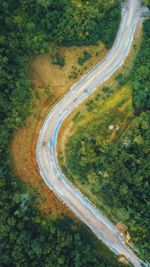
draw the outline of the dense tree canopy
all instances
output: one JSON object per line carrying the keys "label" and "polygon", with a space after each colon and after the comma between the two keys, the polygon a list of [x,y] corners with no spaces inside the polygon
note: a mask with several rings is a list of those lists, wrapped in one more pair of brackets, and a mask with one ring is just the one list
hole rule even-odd
{"label": "dense tree canopy", "polygon": [[82,224],[75,223],[68,217],[58,219],[54,221],[51,221],[45,218],[33,207],[35,199],[29,194],[25,192],[24,188],[8,170],[3,171],[3,179],[0,180],[1,191],[0,212],[0,226],[0,266],[5,267],[13,266],[30,267],[30,266],[53,267],[67,266],[78,267],[82,266],[86,267],[90,266],[101,267],[110,267],[108,266],[116,267],[123,266],[117,262],[116,257],[101,243],[98,245]]}
{"label": "dense tree canopy", "polygon": [[144,24],[143,35],[144,41],[142,44],[139,54],[136,59],[131,75],[133,91],[133,102],[135,109],[139,110],[150,109],[150,29],[150,20],[146,20]]}
{"label": "dense tree canopy", "polygon": [[[28,47],[38,51],[47,48],[47,41],[54,40],[58,43],[61,44],[65,43],[67,45],[77,44],[77,45],[94,43],[101,38],[107,46],[111,45],[116,33],[119,22],[120,12],[119,8],[120,2],[119,0],[111,0],[107,1],[101,0],[98,1],[92,0],[93,1],[71,0],[43,1],[37,1],[33,0],[29,2],[27,1],[11,1],[7,2],[2,0],[1,7],[6,12],[8,16],[5,21],[5,22],[9,28],[10,24],[12,29],[16,28],[16,31],[20,32],[25,42],[25,47]],[[9,14],[10,9],[13,13]],[[32,43],[30,41],[32,37]]]}
{"label": "dense tree canopy", "polygon": [[101,125],[95,124],[83,127],[72,139],[67,153],[68,163],[67,165],[73,174],[84,184],[88,184],[92,192],[96,195],[100,201],[103,196],[105,205],[111,206],[113,211],[116,212],[118,218],[129,225],[134,239],[139,245],[141,244],[143,254],[147,252],[148,248],[149,218],[150,214],[149,201],[150,194],[149,193],[149,184],[150,164],[149,166],[150,158],[149,150],[150,122],[150,113],[147,112],[134,119],[129,130],[119,141],[114,144],[110,144],[102,139],[99,135]]}

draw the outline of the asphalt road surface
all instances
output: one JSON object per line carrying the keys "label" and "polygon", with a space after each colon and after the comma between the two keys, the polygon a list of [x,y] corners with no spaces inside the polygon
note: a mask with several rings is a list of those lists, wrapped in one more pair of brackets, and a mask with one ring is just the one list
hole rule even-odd
{"label": "asphalt road surface", "polygon": [[78,216],[80,220],[84,222],[93,232],[97,237],[101,240],[117,255],[124,255],[134,266],[139,267],[142,265],[140,260],[131,249],[126,246],[122,237],[113,224],[105,218],[101,212],[97,210],[95,206],[76,188],[65,177],[61,171],[58,164],[56,147],[58,132],[65,118],[85,99],[96,90],[96,88],[116,72],[123,63],[130,50],[137,25],[140,20],[140,6],[138,0],[131,0],[126,3],[122,9],[122,17],[118,33],[116,39],[112,48],[105,58],[99,63],[89,72],[80,79],[77,83],[73,85],[68,93],[55,105],[46,118],[40,131],[36,151],[36,155],[40,173],[48,187]]}

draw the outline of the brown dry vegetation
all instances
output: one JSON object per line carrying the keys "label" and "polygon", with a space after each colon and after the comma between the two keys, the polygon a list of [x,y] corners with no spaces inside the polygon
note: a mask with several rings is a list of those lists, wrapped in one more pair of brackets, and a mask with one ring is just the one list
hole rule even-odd
{"label": "brown dry vegetation", "polygon": [[[79,48],[75,47],[71,48],[60,48],[60,54],[64,56],[66,63],[63,68],[52,64],[49,55],[44,55],[38,56],[32,60],[30,70],[30,76],[34,86],[33,93],[33,102],[31,114],[27,119],[22,127],[15,132],[12,142],[12,151],[13,163],[16,174],[20,178],[25,182],[33,186],[38,194],[38,205],[41,210],[52,218],[65,214],[73,215],[69,209],[60,201],[57,198],[47,187],[39,174],[37,163],[36,164],[35,152],[38,134],[40,128],[46,115],[54,104],[68,91],[70,87],[75,81],[68,78],[73,66],[74,65],[81,69],[77,79],[93,66],[108,52],[100,42],[97,46],[92,46]],[[82,67],[78,65],[77,58],[82,55],[82,54],[85,49],[93,55]],[[50,92],[49,96],[45,93],[44,88],[49,87]],[[100,52],[99,58],[95,55],[96,51]]]}
{"label": "brown dry vegetation", "polygon": [[[97,45],[92,45],[88,47],[82,46],[82,47],[60,48],[58,50],[61,56],[65,58],[66,65],[62,68],[57,65],[53,65],[49,54],[38,56],[34,59],[31,65],[31,76],[33,83],[37,86],[43,87],[47,87],[49,85],[52,87],[54,96],[57,97],[61,97],[64,93],[68,91],[72,84],[77,80],[85,73],[93,67],[96,63],[102,59],[107,52],[107,51],[101,42]],[[81,66],[78,63],[78,58],[82,55],[84,50],[85,50],[91,53],[92,57]],[[79,72],[78,71],[78,75],[76,79],[69,79],[69,76],[72,71],[73,66],[77,68]],[[100,53],[99,56],[95,56],[97,51]]]}

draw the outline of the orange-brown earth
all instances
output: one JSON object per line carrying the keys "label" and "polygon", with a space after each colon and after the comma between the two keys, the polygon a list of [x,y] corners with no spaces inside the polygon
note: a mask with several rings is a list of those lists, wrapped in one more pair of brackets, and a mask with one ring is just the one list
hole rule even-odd
{"label": "orange-brown earth", "polygon": [[[15,132],[12,142],[12,152],[13,164],[16,174],[20,178],[26,183],[31,185],[37,192],[38,207],[52,218],[65,214],[72,216],[74,216],[70,210],[65,206],[45,184],[40,175],[36,161],[35,152],[39,130],[46,116],[54,104],[69,90],[70,86],[94,65],[98,61],[106,54],[106,50],[100,42],[99,45],[79,48],[74,47],[72,48],[61,48],[60,52],[64,57],[66,62],[65,67],[61,68],[59,66],[53,65],[48,54],[44,55],[38,56],[32,60],[30,68],[30,77],[32,81],[34,89],[33,90],[33,104],[31,110],[31,115],[27,118],[22,127]],[[81,67],[77,62],[78,57],[81,56],[85,49],[92,54],[92,58],[89,60]],[[69,76],[72,71],[72,66],[74,66],[81,70],[76,79],[69,79]],[[48,88],[50,94],[46,94],[44,88]],[[100,51],[100,56],[96,57],[95,52]]]}

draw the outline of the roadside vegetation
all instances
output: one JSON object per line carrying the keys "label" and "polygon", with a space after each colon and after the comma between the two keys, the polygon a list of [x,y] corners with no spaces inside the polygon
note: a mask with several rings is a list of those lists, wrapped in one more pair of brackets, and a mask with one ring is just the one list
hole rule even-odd
{"label": "roadside vegetation", "polygon": [[82,57],[79,57],[78,59],[78,63],[81,65],[83,65],[87,60],[91,58],[92,55],[88,52],[85,50],[84,51]]}
{"label": "roadside vegetation", "polygon": [[149,20],[145,22],[144,26],[144,30],[143,34],[144,40],[141,47],[140,52],[135,62],[134,67],[131,74],[131,79],[133,91],[133,105],[135,109],[135,113],[136,112],[140,113],[143,109],[143,111],[150,110],[150,29],[149,31],[150,24]]}
{"label": "roadside vegetation", "polygon": [[[66,145],[65,154],[60,154],[60,158],[64,172],[66,172],[72,181],[99,207],[105,207],[106,215],[113,221],[114,217],[127,225],[132,238],[132,242],[138,250],[138,253],[145,259],[150,260],[149,241],[149,224],[150,210],[149,201],[150,193],[149,188],[150,166],[150,142],[150,80],[149,82],[150,72],[149,64],[150,58],[150,37],[149,32],[150,24],[150,20],[145,20],[143,28],[143,38],[141,46],[133,67],[128,76],[121,73],[115,76],[118,83],[118,88],[114,94],[112,88],[108,86],[95,95],[94,100],[93,98],[87,102],[86,107],[82,112],[75,115],[72,130],[72,135],[69,139]],[[99,98],[103,98],[105,102],[99,101]]]}
{"label": "roadside vegetation", "polygon": [[[63,47],[56,47],[55,51],[62,55],[65,59],[65,64],[63,68],[53,64],[50,56],[53,48],[53,44],[50,44],[48,54],[36,56],[32,61],[30,65],[30,71],[29,75],[32,80],[32,106],[29,115],[21,127],[17,130],[13,136],[11,144],[13,160],[13,166],[17,175],[24,181],[31,184],[38,191],[38,205],[42,211],[49,215],[50,218],[54,218],[65,213],[71,213],[55,196],[48,188],[39,174],[35,156],[35,152],[38,134],[41,126],[46,115],[55,103],[64,95],[74,82],[99,61],[108,52],[100,41],[97,45],[93,45],[80,47],[71,47],[67,48]],[[93,56],[81,67],[78,63],[78,57],[82,56],[83,52],[86,49]],[[72,72],[73,66],[77,69],[81,68],[77,75],[76,79],[70,76]],[[100,53],[99,57],[95,56],[97,50]]]}
{"label": "roadside vegetation", "polygon": [[[61,210],[63,204],[56,206],[59,202],[40,180],[36,179],[38,171],[31,147],[31,153],[30,157],[25,159],[21,166],[25,174],[27,171],[26,161],[32,161],[35,166],[36,172],[31,172],[32,179],[37,188],[41,188],[49,194],[52,198],[47,198],[47,202],[53,202],[51,209],[54,207],[60,209],[57,218],[50,219],[37,209],[37,190],[33,190],[33,188],[22,182],[17,178],[12,165],[12,159],[10,153],[10,144],[12,137],[17,129],[24,126],[25,119],[30,115],[34,117],[39,116],[42,121],[43,116],[40,109],[36,113],[38,104],[50,101],[54,103],[52,86],[50,82],[34,88],[30,78],[29,68],[32,58],[37,55],[49,53],[49,48],[53,41],[54,46],[60,46],[85,45],[94,44],[100,40],[104,43],[106,47],[110,47],[116,34],[120,18],[120,1],[90,1],[90,2],[62,0],[54,1],[41,1],[29,0],[21,1],[9,0],[0,2],[0,8],[2,12],[0,16],[0,30],[1,34],[0,39],[0,62],[1,66],[0,71],[1,76],[0,85],[0,118],[1,122],[0,127],[0,150],[1,154],[0,161],[0,192],[1,196],[0,207],[0,256],[0,266],[51,266],[55,267],[64,266],[100,266],[104,267],[111,266],[121,266],[114,254],[100,242],[96,241],[89,233],[84,226],[76,221],[72,220],[70,214],[66,218],[64,215],[67,209]],[[66,60],[60,52],[53,53],[49,54],[49,60],[53,63],[55,68],[65,68]],[[20,146],[18,151],[22,151],[26,145],[24,138],[18,139]],[[38,128],[34,132],[31,117],[27,124],[35,134]],[[24,181],[29,182],[27,174]],[[59,97],[64,92],[60,92]],[[32,143],[34,148],[34,139]]]}

